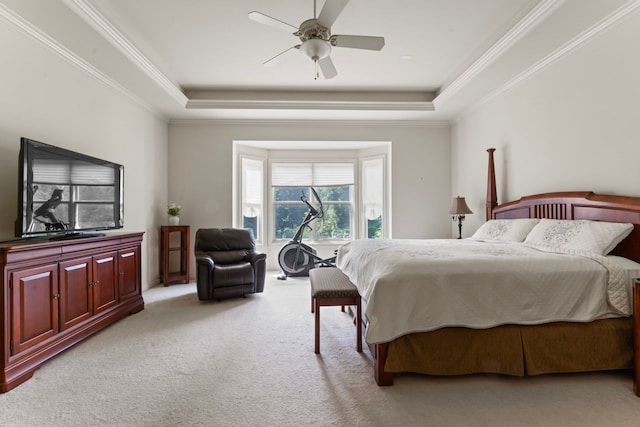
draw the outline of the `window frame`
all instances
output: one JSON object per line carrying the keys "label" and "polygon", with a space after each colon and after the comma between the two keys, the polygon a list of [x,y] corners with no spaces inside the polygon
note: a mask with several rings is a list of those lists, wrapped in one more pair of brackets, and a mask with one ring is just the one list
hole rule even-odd
{"label": "window frame", "polygon": [[233,216],[233,226],[237,228],[244,228],[244,177],[243,160],[255,161],[261,164],[260,203],[261,207],[256,226],[257,230],[254,237],[257,244],[262,244],[265,240],[265,212],[267,212],[267,207],[265,201],[265,166],[267,158],[261,156],[244,153],[238,153],[236,157],[238,167],[235,175],[237,180],[236,191],[237,197],[237,201],[233,203],[233,208],[235,212]]}
{"label": "window frame", "polygon": [[[356,239],[358,235],[357,217],[358,213],[357,199],[358,193],[357,189],[359,172],[358,167],[358,157],[353,155],[342,157],[332,157],[326,156],[318,157],[307,151],[300,150],[295,157],[291,156],[270,156],[268,162],[268,181],[266,185],[269,189],[269,199],[268,203],[270,204],[268,226],[269,242],[276,245],[283,244],[290,240],[276,238],[276,205],[283,204],[295,206],[302,203],[300,200],[283,202],[275,200],[275,188],[277,187],[272,185],[272,177],[273,165],[278,163],[283,164],[290,163],[307,164],[311,165],[313,175],[313,164],[338,163],[350,164],[353,172],[353,183],[350,190],[351,202],[339,202],[342,204],[350,204],[350,231],[351,236],[350,240]],[[314,229],[311,235],[304,238],[310,243],[318,245],[334,245],[345,243],[346,240],[326,239],[317,240]],[[323,202],[323,205],[332,204],[338,204],[338,202]],[[308,186],[300,186],[300,188],[308,188],[313,185]],[[317,188],[329,187],[319,185]]]}
{"label": "window frame", "polygon": [[[358,232],[356,218],[357,212],[356,183],[352,184],[344,184],[349,187],[350,201],[323,201],[323,207],[326,212],[328,206],[334,205],[339,206],[349,206],[349,220],[350,239],[317,239],[317,226],[312,228],[306,236],[305,240],[314,244],[328,244],[332,245],[341,244],[356,238]],[[271,216],[273,220],[270,224],[269,231],[271,234],[270,242],[276,244],[285,243],[292,239],[288,238],[277,239],[276,235],[276,209],[278,205],[291,206],[299,206],[303,203],[300,200],[296,201],[275,201],[275,192],[278,186],[271,186],[270,192]],[[308,189],[308,194],[311,194],[310,187],[300,186],[297,188]],[[329,186],[319,186],[313,188],[329,188]],[[356,164],[354,164],[354,174],[357,173]],[[314,162],[316,163],[328,163],[326,162]],[[296,188],[294,186],[285,188]],[[321,218],[315,221],[322,221]],[[351,163],[349,162],[340,162],[343,163]],[[305,218],[301,218],[300,222]],[[356,180],[354,175],[354,182]]]}
{"label": "window frame", "polygon": [[364,177],[364,169],[363,164],[368,161],[381,160],[382,166],[382,184],[381,228],[381,238],[389,238],[391,221],[390,214],[390,193],[389,189],[390,183],[388,172],[388,156],[384,153],[365,156],[360,156],[358,160],[358,179],[360,183],[359,187],[360,193],[358,206],[359,212],[359,232],[360,238],[368,238],[368,226],[367,217],[365,211]]}
{"label": "window frame", "polygon": [[[241,179],[242,171],[241,158],[246,157],[263,162],[262,187],[263,213],[259,226],[260,236],[256,236],[256,242],[272,255],[278,252],[279,247],[286,243],[286,239],[275,239],[275,216],[273,194],[271,190],[271,162],[292,163],[315,163],[353,162],[355,166],[354,172],[353,199],[354,210],[351,212],[352,230],[351,240],[366,238],[366,218],[362,211],[362,188],[361,163],[362,159],[382,158],[383,170],[383,205],[382,238],[391,238],[392,229],[391,198],[391,169],[392,145],[391,141],[362,141],[355,144],[345,143],[346,148],[326,149],[291,148],[293,141],[237,140],[233,140],[233,164],[232,227],[243,227],[242,210],[242,196]],[[333,240],[329,241],[322,239],[312,243],[318,247],[335,248],[346,240]],[[295,145],[308,148],[312,142],[315,147],[324,146],[321,142],[306,140],[297,140]],[[333,141],[327,145],[334,145]]]}
{"label": "window frame", "polygon": [[[34,185],[43,188],[55,188],[64,187],[66,191],[63,191],[63,196],[59,203],[59,206],[65,206],[67,211],[66,215],[65,222],[61,218],[60,221],[67,225],[71,224],[82,229],[97,228],[104,227],[101,224],[95,225],[80,224],[79,213],[79,209],[84,206],[98,205],[110,207],[110,219],[114,218],[115,207],[114,198],[99,199],[93,200],[80,197],[80,191],[82,187],[103,187],[111,190],[116,191],[113,184],[109,185],[104,183],[95,184],[91,183],[78,183],[72,179],[71,168],[64,180],[50,181],[41,180],[39,181],[34,181]],[[39,199],[39,197],[34,197],[33,204],[33,212],[43,204],[49,199]],[[32,222],[35,217],[32,212]]]}

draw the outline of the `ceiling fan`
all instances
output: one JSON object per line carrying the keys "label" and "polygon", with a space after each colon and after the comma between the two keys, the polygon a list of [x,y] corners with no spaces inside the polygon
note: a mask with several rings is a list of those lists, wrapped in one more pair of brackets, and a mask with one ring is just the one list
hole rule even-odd
{"label": "ceiling fan", "polygon": [[300,24],[299,28],[259,12],[255,11],[248,13],[248,18],[257,22],[282,30],[289,32],[298,37],[302,43],[291,47],[265,62],[263,65],[270,66],[277,64],[293,53],[299,51],[313,61],[315,65],[314,79],[319,77],[318,66],[326,80],[336,76],[337,72],[330,55],[332,47],[339,47],[372,50],[381,50],[385,44],[384,37],[380,37],[349,35],[331,35],[331,27],[349,1],[350,0],[326,0],[320,14],[316,16],[316,0],[314,0],[314,18],[306,20]]}

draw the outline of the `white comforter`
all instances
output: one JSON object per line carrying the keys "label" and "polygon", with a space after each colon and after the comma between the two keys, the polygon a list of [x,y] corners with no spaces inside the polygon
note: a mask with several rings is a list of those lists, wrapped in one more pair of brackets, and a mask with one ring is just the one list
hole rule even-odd
{"label": "white comforter", "polygon": [[338,250],[337,265],[358,288],[360,293],[367,303],[365,312],[368,322],[365,339],[370,343],[386,342],[405,334],[455,326],[475,328],[487,328],[505,324],[539,324],[556,321],[570,321],[583,322],[604,318],[627,316],[631,314],[625,273],[618,265],[601,256],[550,253],[527,247],[518,243],[489,243],[470,240],[355,240],[344,245]]}

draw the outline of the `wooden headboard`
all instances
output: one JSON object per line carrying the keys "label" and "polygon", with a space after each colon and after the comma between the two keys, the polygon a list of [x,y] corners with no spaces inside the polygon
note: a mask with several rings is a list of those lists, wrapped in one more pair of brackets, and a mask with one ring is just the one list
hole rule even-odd
{"label": "wooden headboard", "polygon": [[496,149],[489,149],[489,161],[487,195],[487,219],[541,218],[579,220],[596,220],[612,222],[626,222],[634,224],[634,228],[630,235],[613,250],[612,254],[626,257],[640,263],[640,198],[614,195],[601,195],[590,192],[561,192],[547,193],[523,197],[518,200],[501,204],[497,203],[493,154]]}

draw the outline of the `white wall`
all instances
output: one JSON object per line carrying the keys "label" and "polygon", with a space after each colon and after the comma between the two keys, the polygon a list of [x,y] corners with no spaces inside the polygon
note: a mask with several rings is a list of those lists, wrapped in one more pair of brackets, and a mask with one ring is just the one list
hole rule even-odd
{"label": "white wall", "polygon": [[[640,13],[636,12],[619,24],[507,92],[485,103],[454,122],[452,126],[452,188],[454,193],[466,194],[472,211],[484,212],[486,183],[486,148],[495,147],[499,203],[525,195],[556,191],[586,190],[600,193],[640,196],[640,103],[640,56],[637,51],[640,38]],[[473,232],[484,220],[484,215],[468,216],[466,226]]]}
{"label": "white wall", "polygon": [[[263,140],[392,141],[392,229],[394,238],[425,238],[452,237],[451,220],[447,213],[451,199],[450,176],[450,137],[448,124],[440,124],[416,126],[409,125],[357,124],[276,122],[272,123],[254,122],[239,123],[204,121],[174,121],[169,126],[169,147],[170,169],[169,198],[182,206],[181,223],[191,225],[192,238],[198,228],[215,227],[230,227],[232,223],[232,152],[234,140]],[[269,268],[274,269],[277,265],[275,257],[268,256]]]}
{"label": "white wall", "polygon": [[2,191],[0,203],[0,241],[13,238],[17,206],[19,140],[23,136],[122,164],[125,168],[125,231],[145,231],[142,253],[142,277],[144,289],[158,283],[158,229],[165,217],[167,186],[167,124],[127,96],[92,77],[0,19],[0,51],[3,59],[0,74],[2,89],[0,96],[0,187]]}

